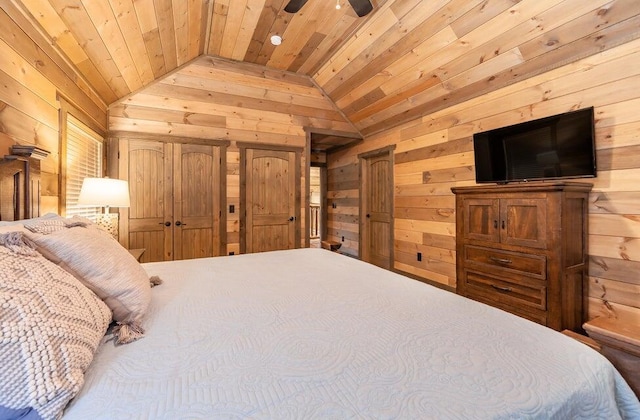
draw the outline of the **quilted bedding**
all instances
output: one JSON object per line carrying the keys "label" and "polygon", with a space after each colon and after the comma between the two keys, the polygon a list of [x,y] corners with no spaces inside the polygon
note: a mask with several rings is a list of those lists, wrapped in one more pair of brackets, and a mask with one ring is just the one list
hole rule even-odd
{"label": "quilted bedding", "polygon": [[578,418],[591,419],[640,418],[640,403],[612,365],[595,351],[561,334],[502,311],[329,251],[314,248],[256,254],[145,264],[148,274],[163,277],[164,284],[152,290],[152,301],[145,339],[123,346],[114,346],[106,337],[86,375],[84,387],[65,412],[64,419],[167,419],[190,418],[225,419],[327,419],[435,419]]}

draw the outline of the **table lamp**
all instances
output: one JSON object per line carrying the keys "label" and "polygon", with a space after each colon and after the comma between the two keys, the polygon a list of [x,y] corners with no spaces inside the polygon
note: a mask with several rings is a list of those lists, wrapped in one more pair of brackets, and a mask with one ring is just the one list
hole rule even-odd
{"label": "table lamp", "polygon": [[109,213],[109,207],[130,207],[130,202],[128,182],[123,180],[108,178],[91,178],[87,177],[83,181],[78,201],[78,205],[104,207],[104,214],[97,214],[96,224],[102,227],[106,230],[118,241],[118,213]]}

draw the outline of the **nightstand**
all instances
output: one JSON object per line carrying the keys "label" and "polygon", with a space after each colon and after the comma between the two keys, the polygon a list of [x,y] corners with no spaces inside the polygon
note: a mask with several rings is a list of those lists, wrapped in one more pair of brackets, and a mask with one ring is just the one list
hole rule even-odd
{"label": "nightstand", "polygon": [[601,353],[608,358],[625,379],[636,394],[640,397],[640,318],[633,317],[621,319],[603,317],[599,317],[585,323],[583,327],[592,339],[601,345]]}
{"label": "nightstand", "polygon": [[142,256],[146,250],[145,248],[141,248],[139,249],[130,249],[128,250],[131,255],[138,261],[140,261]]}

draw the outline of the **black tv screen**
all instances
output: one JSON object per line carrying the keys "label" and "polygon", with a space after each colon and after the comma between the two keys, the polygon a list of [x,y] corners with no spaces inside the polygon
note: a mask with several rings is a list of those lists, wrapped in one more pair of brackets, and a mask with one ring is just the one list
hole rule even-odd
{"label": "black tv screen", "polygon": [[474,134],[473,138],[474,144],[476,183],[505,183],[515,181],[523,181],[568,178],[595,177],[596,173],[594,122],[594,112],[593,107],[567,113]]}

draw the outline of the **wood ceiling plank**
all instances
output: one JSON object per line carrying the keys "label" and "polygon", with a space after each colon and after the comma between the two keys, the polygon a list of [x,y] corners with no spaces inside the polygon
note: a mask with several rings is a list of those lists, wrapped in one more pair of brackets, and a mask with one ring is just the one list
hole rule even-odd
{"label": "wood ceiling plank", "polygon": [[489,2],[482,2],[466,13],[455,21],[451,23],[452,28],[458,37],[462,37],[500,14],[521,2],[523,0],[494,0]]}
{"label": "wood ceiling plank", "polygon": [[492,76],[493,74],[505,71],[523,63],[524,59],[519,49],[516,47],[499,55],[472,68],[443,82],[444,87],[451,91],[461,88],[481,80]]}
{"label": "wood ceiling plank", "polygon": [[328,92],[334,100],[338,100],[348,92],[348,86],[359,86],[367,80],[373,77],[399,58],[407,54],[427,39],[440,31],[466,12],[478,2],[483,0],[452,0],[432,15],[427,17],[419,26],[412,31],[408,33],[395,43],[393,47],[382,53],[368,63],[367,66],[350,78],[343,81],[344,91],[334,93]]}
{"label": "wood ceiling plank", "polygon": [[[417,100],[415,106],[411,109],[394,113],[394,117],[373,123],[361,129],[365,132],[372,132],[393,120],[396,124],[398,120],[406,118],[411,119],[415,118],[414,113],[429,114],[468,100],[475,97],[535,76],[597,53],[630,41],[630,37],[636,39],[640,39],[640,14],[630,19],[625,20],[581,39],[527,61],[513,69],[495,75],[488,79],[476,83],[432,101],[422,103]],[[613,96],[610,92],[607,96]],[[547,97],[542,99],[548,101]]]}
{"label": "wood ceiling plank", "polygon": [[[402,84],[406,81],[410,82],[416,80],[415,78],[420,77],[424,74],[435,74],[442,78],[446,76],[443,72],[437,71],[448,63],[473,50],[473,48],[483,44],[489,38],[485,33],[477,28],[454,42],[441,49],[421,62],[408,69],[396,78],[390,80],[384,83],[379,87],[388,94],[396,92],[402,88]],[[517,14],[512,8],[502,12],[494,18],[503,24],[505,19],[513,15],[515,16],[522,17],[523,21],[532,28],[535,28],[535,23],[530,20],[534,12],[540,10],[546,10],[539,1],[534,9],[520,9]],[[513,18],[509,20],[510,27],[516,27],[518,22]],[[481,27],[485,25],[491,25],[491,29],[496,24],[489,20],[484,23]],[[518,3],[514,7],[523,5]]]}
{"label": "wood ceiling plank", "polygon": [[76,64],[85,60],[87,56],[71,33],[69,32],[67,27],[47,0],[31,0],[22,4],[31,14],[47,33],[62,50],[71,61],[72,63]]}
{"label": "wood ceiling plank", "polygon": [[[561,47],[566,44],[577,40],[588,35],[594,31],[605,28],[617,23],[637,16],[640,12],[639,4],[634,0],[617,0],[613,2],[606,2],[602,1],[595,3],[589,3],[589,7],[587,11],[575,20],[567,22],[561,26],[553,28],[540,37],[529,40],[520,47],[523,55],[526,59],[534,58],[544,53]],[[576,9],[583,11],[584,7]]]}
{"label": "wood ceiling plank", "polygon": [[232,53],[230,58],[237,60],[242,60],[246,55],[249,47],[251,43],[253,34],[265,5],[265,0],[254,0],[247,3],[240,27]]}
{"label": "wood ceiling plank", "polygon": [[313,33],[314,29],[319,26],[319,21],[329,13],[341,13],[330,6],[329,2],[313,1],[309,1],[301,11],[297,13],[282,35],[282,44],[273,50],[270,60],[265,64],[269,67],[277,68],[283,70],[289,69],[290,64],[294,61],[297,55],[307,42],[309,38]]}
{"label": "wood ceiling plank", "polygon": [[232,58],[238,36],[240,32],[243,19],[248,0],[234,0],[229,2],[223,34],[221,47],[219,53],[220,56],[227,58]]}
{"label": "wood ceiling plank", "polygon": [[207,43],[207,54],[219,56],[222,45],[223,38],[225,30],[227,16],[229,11],[229,0],[214,0],[213,9],[213,14],[211,18],[210,31],[209,29],[210,36]]}
{"label": "wood ceiling plank", "polygon": [[318,84],[324,87],[338,73],[356,57],[364,51],[377,40],[376,34],[385,32],[399,21],[393,12],[387,7],[382,7],[358,30],[357,35],[350,38],[331,58],[315,78]]}
{"label": "wood ceiling plank", "polygon": [[[417,133],[423,133],[431,131],[424,125],[432,126],[432,130],[440,130],[444,127],[448,129],[449,135],[453,135],[455,131],[463,131],[462,136],[468,136],[477,131],[483,131],[490,128],[486,125],[493,115],[499,115],[503,122],[505,118],[512,124],[521,122],[526,118],[533,118],[530,111],[525,113],[526,117],[520,116],[520,121],[505,117],[506,112],[516,109],[516,114],[520,115],[517,109],[567,94],[565,89],[575,89],[575,83],[583,83],[580,76],[587,72],[592,72],[595,66],[599,70],[596,79],[605,83],[615,79],[614,73],[605,75],[609,67],[628,69],[628,73],[621,74],[622,80],[632,74],[634,61],[638,62],[640,54],[640,38],[613,50],[584,59],[571,65],[558,68],[544,74],[532,77],[521,82],[484,95],[430,114],[422,119],[421,123],[402,129],[402,138],[410,137]],[[624,104],[618,111],[623,113],[626,108],[633,109],[637,107],[633,104]],[[604,125],[602,118],[597,115],[596,127]],[[598,115],[607,107],[602,105],[598,110]],[[483,126],[475,125],[478,120],[482,121]],[[455,125],[463,130],[450,129]],[[624,123],[619,117],[615,123]]]}
{"label": "wood ceiling plank", "polygon": [[[486,35],[477,29],[470,32],[456,42],[408,70],[403,74],[379,85],[389,95],[395,92],[395,96],[404,89],[403,84],[407,83],[411,86],[416,83],[415,79],[422,75],[434,72],[442,78],[447,78],[446,64],[461,57],[470,51],[472,46],[486,39]],[[394,113],[401,113],[422,101],[432,101],[443,95],[447,94],[446,90],[452,90],[460,88],[467,84],[472,83],[471,78],[465,82],[465,76],[460,76],[456,81],[444,86],[445,90],[438,87],[432,87],[421,93],[420,99],[414,98],[409,102],[396,102],[396,110],[384,109],[385,116],[379,114],[378,118],[387,118]],[[516,6],[520,7],[518,14],[524,20],[520,25],[516,25],[517,22],[510,22],[513,29],[520,28],[521,33],[524,37],[535,28],[535,21],[531,20],[532,14],[546,11],[545,6],[538,4],[530,8],[521,8],[524,4],[520,3]],[[479,63],[486,71],[468,69],[466,75],[476,74],[475,79],[479,79],[482,74],[490,76],[490,66],[482,64],[484,58],[481,54],[479,61],[469,60],[469,65]],[[353,120],[366,124],[365,122],[361,122],[363,117],[370,117],[372,113],[361,110]],[[522,58],[515,56],[511,56],[510,64],[516,64]],[[510,9],[497,16],[503,20],[506,13],[510,14],[514,11]],[[511,33],[509,39],[518,39],[517,34]],[[492,21],[487,21],[484,25],[493,25]],[[373,109],[371,104],[369,109]]]}
{"label": "wood ceiling plank", "polygon": [[441,81],[436,75],[430,77],[418,78],[415,82],[410,84],[407,89],[399,90],[393,94],[385,94],[383,98],[368,106],[354,113],[347,114],[347,116],[355,125],[367,118],[377,118],[381,116],[386,112],[392,114],[397,111],[386,111],[399,104],[402,104],[409,107],[415,102],[412,99],[415,95],[429,93],[435,98],[440,96],[449,92],[449,89],[442,85]]}
{"label": "wood ceiling plank", "polygon": [[142,84],[146,85],[154,80],[154,74],[148,57],[146,48],[142,33],[133,4],[132,0],[108,0],[115,15],[127,47],[133,60]]}
{"label": "wood ceiling plank", "polygon": [[271,55],[275,47],[268,41],[271,35],[284,33],[288,20],[285,20],[281,11],[286,0],[267,0],[259,18],[246,53],[242,60],[262,64],[266,64],[266,57]]}
{"label": "wood ceiling plank", "polygon": [[308,39],[303,48],[296,55],[293,61],[288,65],[287,70],[295,72],[299,70],[302,65],[307,61],[309,56],[315,51],[319,49],[319,47],[326,37],[326,35],[320,32],[314,32]]}
{"label": "wood ceiling plank", "polygon": [[333,53],[338,50],[340,46],[346,42],[347,37],[354,33],[361,22],[358,18],[346,14],[337,22],[330,26],[327,35],[312,54],[308,56],[304,63],[297,71],[302,74],[316,74]]}
{"label": "wood ceiling plank", "polygon": [[[154,0],[155,10],[162,47],[162,52],[164,59],[167,72],[173,70],[178,66],[177,51],[177,43],[187,43],[188,39],[177,40],[174,24],[173,7],[172,2],[165,0]],[[186,6],[185,1],[182,5]]]}
{"label": "wood ceiling plank", "polygon": [[[172,0],[173,23],[175,34],[177,65],[182,65],[191,59],[189,49],[191,40],[190,37],[190,24],[189,13],[191,6],[192,0],[187,1],[183,0]],[[199,25],[195,27],[199,29]]]}
{"label": "wood ceiling plank", "polygon": [[154,76],[156,79],[166,74],[168,70],[165,64],[165,60],[162,51],[163,51],[158,28],[157,28],[143,34],[143,38]]}
{"label": "wood ceiling plank", "polygon": [[[424,70],[416,66],[422,63],[429,63],[429,57],[436,53],[457,40],[457,37],[449,25],[432,36],[428,38],[410,52],[392,63],[377,75],[355,88],[336,102],[338,106],[344,109],[347,114],[359,109],[355,102],[361,102],[359,99],[365,96],[374,89],[384,92],[381,86],[387,82],[387,90],[392,92],[399,89],[403,86],[408,85],[411,81],[429,76]],[[390,88],[389,85],[394,78],[401,79],[396,88]],[[404,75],[408,72],[413,72],[413,77]],[[361,107],[372,104],[370,102],[359,106]]]}
{"label": "wood ceiling plank", "polygon": [[69,28],[85,51],[97,69],[118,97],[126,95],[130,92],[128,87],[122,75],[114,62],[112,57],[105,45],[84,6],[80,0],[51,0],[50,2],[58,14]]}
{"label": "wood ceiling plank", "polygon": [[563,2],[524,22],[510,30],[499,34],[494,39],[448,63],[438,67],[437,73],[441,79],[446,80],[494,57],[511,48],[518,47],[522,53],[523,49],[529,40],[538,39],[541,33],[554,29],[610,2],[610,0],[595,0],[588,3],[584,2],[577,5],[567,2]]}
{"label": "wood ceiling plank", "polygon": [[157,78],[167,73],[168,70],[166,65],[161,41],[159,33],[158,22],[156,16],[154,0],[136,0],[133,4],[143,38],[148,57],[154,77]]}
{"label": "wood ceiling plank", "polygon": [[210,6],[213,0],[189,0],[189,26],[190,30],[189,35],[189,57],[192,59],[204,53],[204,44],[206,39],[209,20],[209,10],[213,10]]}
{"label": "wood ceiling plank", "polygon": [[[389,10],[396,18],[396,23],[385,31],[379,33],[379,39],[370,45],[357,56],[351,56],[351,60],[326,83],[322,87],[333,96],[338,97],[342,95],[342,91],[338,88],[343,87],[342,81],[350,78],[359,72],[359,69],[368,66],[369,63],[375,60],[377,56],[389,50],[403,35],[412,31],[418,27],[424,20],[425,16],[430,16],[449,2],[449,0],[439,0],[435,1],[419,2],[416,5],[413,1],[409,3],[403,8],[390,8]],[[410,8],[411,4],[415,7]]]}
{"label": "wood ceiling plank", "polygon": [[128,48],[113,11],[108,2],[85,2],[85,9],[88,15],[103,41],[106,48],[128,87],[129,92],[136,90],[142,87],[142,82],[131,54]]}

